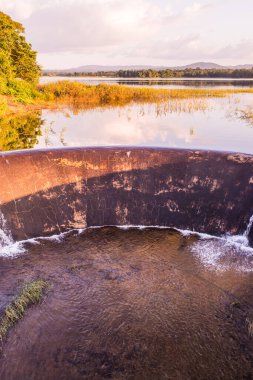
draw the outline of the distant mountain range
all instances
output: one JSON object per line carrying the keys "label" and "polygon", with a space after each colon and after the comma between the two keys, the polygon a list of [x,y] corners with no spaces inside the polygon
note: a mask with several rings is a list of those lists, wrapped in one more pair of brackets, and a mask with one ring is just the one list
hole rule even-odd
{"label": "distant mountain range", "polygon": [[87,73],[106,72],[124,70],[144,70],[148,69],[161,70],[168,69],[181,70],[189,68],[196,69],[196,68],[207,69],[251,69],[253,66],[253,64],[248,64],[232,66],[223,66],[215,63],[209,62],[198,62],[183,66],[176,66],[172,67],[166,66],[152,66],[144,65],[116,66],[94,65],[87,65],[74,68],[65,69],[59,70],[60,69],[52,70],[44,70],[45,73],[51,73],[49,72],[58,73],[82,73],[80,72]]}
{"label": "distant mountain range", "polygon": [[253,66],[253,64],[249,64],[230,66],[225,66],[210,62],[198,62],[183,66],[179,66],[174,68],[177,69],[183,69],[190,68],[194,69],[198,68],[205,69],[251,69]]}

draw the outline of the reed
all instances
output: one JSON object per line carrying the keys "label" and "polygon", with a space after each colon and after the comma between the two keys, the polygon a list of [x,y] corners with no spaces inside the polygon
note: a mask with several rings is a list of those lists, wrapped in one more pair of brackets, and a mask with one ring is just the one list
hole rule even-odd
{"label": "reed", "polygon": [[193,89],[187,88],[172,89],[137,87],[118,85],[100,84],[96,86],[70,81],[59,81],[57,82],[39,85],[30,92],[30,88],[23,88],[22,83],[15,87],[15,92],[10,95],[2,95],[0,101],[0,116],[11,114],[23,113],[28,110],[54,109],[57,110],[65,107],[69,107],[77,112],[98,107],[102,108],[107,107],[123,106],[134,103],[153,104],[161,105],[167,103],[171,111],[175,109],[189,112],[201,109],[206,109],[208,100],[214,98],[223,98],[230,97],[237,94],[249,93],[253,93],[253,89],[249,88],[216,89],[212,88],[197,88]]}
{"label": "reed", "polygon": [[46,101],[55,101],[67,103],[71,102],[76,103],[96,106],[111,105],[122,105],[134,102],[161,103],[170,100],[198,99],[209,98],[219,98],[241,93],[253,93],[253,89],[248,88],[246,89],[238,88],[240,89],[202,89],[204,88],[196,89],[163,89],[140,87],[133,87],[121,85],[115,85],[101,84],[96,86],[83,84],[82,83],[67,81],[58,81],[58,82],[42,85],[38,87],[42,99]]}

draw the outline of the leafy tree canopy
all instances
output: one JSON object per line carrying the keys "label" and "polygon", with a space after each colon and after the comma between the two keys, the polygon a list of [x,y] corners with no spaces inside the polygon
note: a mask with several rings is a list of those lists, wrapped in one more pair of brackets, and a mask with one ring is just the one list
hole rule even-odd
{"label": "leafy tree canopy", "polygon": [[26,40],[24,34],[25,30],[22,24],[12,20],[9,16],[2,12],[0,12],[0,76],[7,81],[17,78],[22,79],[28,82],[35,83],[38,81],[40,74],[40,68],[36,60],[37,53],[32,50],[32,46]]}

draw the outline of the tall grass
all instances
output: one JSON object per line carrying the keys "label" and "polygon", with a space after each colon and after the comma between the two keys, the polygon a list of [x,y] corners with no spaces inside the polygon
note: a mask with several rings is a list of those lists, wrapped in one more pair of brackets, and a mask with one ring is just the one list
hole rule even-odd
{"label": "tall grass", "polygon": [[38,89],[45,101],[54,101],[66,103],[76,103],[95,106],[112,105],[124,105],[133,102],[160,103],[170,100],[175,100],[213,98],[219,98],[238,93],[253,93],[253,89],[187,89],[163,89],[139,87],[133,87],[121,85],[115,85],[101,84],[96,86],[92,85],[88,85],[76,82],[66,81],[58,81],[58,82],[41,85]]}
{"label": "tall grass", "polygon": [[[177,109],[180,108],[180,102],[183,102],[182,107],[191,108],[197,110],[200,104],[198,102],[213,98],[221,98],[228,97],[235,94],[249,93],[253,93],[253,89],[249,88],[218,89],[210,88],[211,89],[199,88],[194,89],[186,88],[173,89],[137,87],[133,87],[122,85],[118,85],[100,84],[95,86],[71,81],[61,81],[35,86],[20,80],[16,80],[6,84],[3,92],[0,88],[0,94],[4,95],[7,99],[7,109],[5,108],[6,113],[11,110],[18,111],[18,104],[26,105],[22,109],[35,108],[56,108],[66,106],[74,108],[77,112],[83,109],[99,107],[118,106],[123,106],[132,103],[153,103],[160,104],[168,102],[173,103],[177,103]],[[192,102],[186,106],[187,101]]]}

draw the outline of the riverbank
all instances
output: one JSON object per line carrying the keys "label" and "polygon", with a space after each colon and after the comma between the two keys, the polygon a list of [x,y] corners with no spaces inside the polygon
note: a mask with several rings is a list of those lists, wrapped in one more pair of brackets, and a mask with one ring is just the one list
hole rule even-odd
{"label": "riverbank", "polygon": [[58,81],[58,82],[39,85],[37,87],[27,89],[27,86],[23,86],[22,82],[9,94],[3,91],[0,97],[0,116],[22,113],[33,110],[50,109],[56,109],[69,106],[79,109],[86,109],[99,107],[116,106],[123,106],[133,103],[156,103],[158,104],[167,102],[191,100],[193,102],[213,98],[221,98],[239,94],[248,93],[253,94],[253,88],[217,89],[213,89],[199,88],[195,89],[189,88],[164,89],[140,87],[133,87],[122,85],[105,84],[91,85],[70,81]]}

